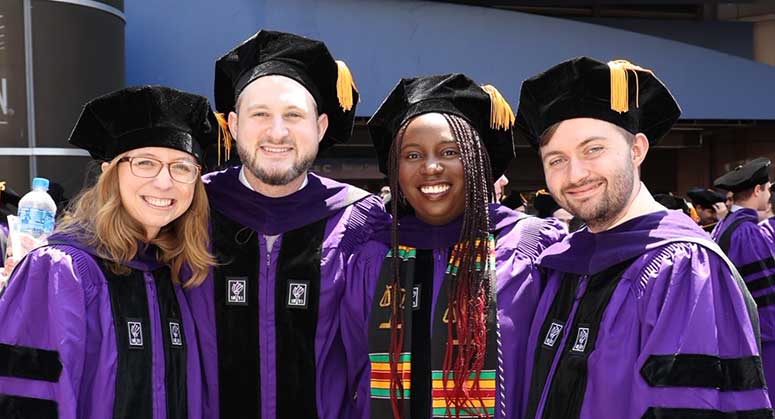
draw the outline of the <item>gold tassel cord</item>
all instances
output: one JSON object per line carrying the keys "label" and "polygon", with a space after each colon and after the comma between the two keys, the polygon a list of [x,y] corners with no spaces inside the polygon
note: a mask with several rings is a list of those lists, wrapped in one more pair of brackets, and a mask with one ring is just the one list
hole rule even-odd
{"label": "gold tassel cord", "polygon": [[1,181],[0,184],[0,192],[1,192],[5,191],[6,185],[6,181]]}
{"label": "gold tassel cord", "polygon": [[507,130],[512,127],[515,121],[515,115],[512,109],[506,100],[494,86],[490,85],[483,85],[482,88],[489,96],[491,105],[490,116],[490,128],[495,129]]}
{"label": "gold tassel cord", "polygon": [[350,70],[344,61],[336,60],[338,70],[337,85],[337,95],[340,106],[344,111],[349,111],[354,107],[353,89],[357,92],[357,88],[355,84]]}
{"label": "gold tassel cord", "polygon": [[635,89],[636,97],[635,106],[639,107],[639,90],[638,71],[646,72],[653,75],[652,71],[633,64],[626,60],[615,60],[607,62],[610,72],[610,105],[612,110],[622,113],[629,111],[629,104],[628,71],[632,71],[635,76]]}
{"label": "gold tassel cord", "polygon": [[233,142],[228,125],[226,117],[224,113],[216,112],[215,116],[219,126],[218,129],[218,165],[222,164],[221,163],[221,153],[222,141],[225,154],[225,161],[229,161]]}

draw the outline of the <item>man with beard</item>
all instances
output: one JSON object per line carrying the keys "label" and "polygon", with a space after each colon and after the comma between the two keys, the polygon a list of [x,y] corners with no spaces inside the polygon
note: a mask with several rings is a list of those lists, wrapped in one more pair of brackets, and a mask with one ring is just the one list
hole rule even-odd
{"label": "man with beard", "polygon": [[762,360],[766,379],[769,384],[770,400],[775,396],[775,329],[775,250],[767,232],[759,223],[759,211],[765,211],[769,205],[771,184],[769,174],[771,163],[769,159],[761,157],[737,167],[714,181],[714,187],[733,192],[733,203],[731,213],[718,223],[711,236],[728,255],[743,277],[757,305],[761,324]]}
{"label": "man with beard", "polygon": [[727,213],[727,209],[725,204],[726,196],[718,192],[708,189],[696,188],[689,191],[687,195],[691,201],[700,219],[699,224],[706,232],[710,233],[719,221],[725,217]]}
{"label": "man with beard", "polygon": [[215,62],[215,100],[228,160],[232,134],[243,165],[210,174],[204,178],[211,205],[212,247],[218,263],[205,284],[188,292],[197,325],[208,388],[204,397],[205,418],[345,418],[353,397],[346,392],[343,345],[339,333],[339,301],[344,290],[343,273],[349,255],[386,216],[379,198],[359,189],[308,172],[319,149],[350,140],[358,95],[346,65],[333,59],[323,42],[285,33],[262,30]]}
{"label": "man with beard", "polygon": [[588,226],[545,250],[538,262],[546,284],[530,330],[525,374],[529,389],[524,408],[526,418],[773,418],[765,386],[758,346],[758,318],[752,298],[724,254],[689,217],[658,205],[640,179],[640,167],[651,145],[663,137],[678,118],[681,111],[671,94],[653,72],[624,61],[601,62],[583,56],[560,64],[523,82],[515,132],[539,150],[548,188],[561,206],[582,219]]}

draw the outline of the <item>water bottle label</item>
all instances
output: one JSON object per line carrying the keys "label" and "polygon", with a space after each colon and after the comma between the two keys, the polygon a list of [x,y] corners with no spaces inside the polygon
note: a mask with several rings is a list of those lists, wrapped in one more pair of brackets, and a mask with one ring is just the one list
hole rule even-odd
{"label": "water bottle label", "polygon": [[53,230],[55,221],[54,216],[51,212],[43,209],[23,207],[19,209],[19,214],[21,229],[22,232],[30,234],[36,238],[40,236],[49,234]]}

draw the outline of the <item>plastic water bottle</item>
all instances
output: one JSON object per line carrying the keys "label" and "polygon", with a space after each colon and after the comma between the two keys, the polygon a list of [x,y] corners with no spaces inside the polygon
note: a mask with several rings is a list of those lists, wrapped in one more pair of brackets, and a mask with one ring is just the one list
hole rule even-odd
{"label": "plastic water bottle", "polygon": [[54,228],[56,212],[56,205],[52,197],[47,193],[49,186],[49,179],[37,177],[32,180],[32,190],[23,196],[18,203],[19,229],[20,233],[27,234],[37,240],[45,240]]}

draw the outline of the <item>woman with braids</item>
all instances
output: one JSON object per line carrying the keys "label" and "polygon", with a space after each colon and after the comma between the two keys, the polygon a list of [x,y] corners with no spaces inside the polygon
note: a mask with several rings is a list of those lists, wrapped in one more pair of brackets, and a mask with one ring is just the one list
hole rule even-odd
{"label": "woman with braids", "polygon": [[86,150],[102,165],[97,181],[74,200],[45,246],[33,250],[19,261],[0,300],[0,418],[37,419],[101,419],[202,418],[202,378],[193,320],[181,288],[201,284],[214,260],[208,250],[208,202],[200,175],[203,150],[215,143],[215,119],[206,98],[164,87],[147,86],[124,89],[98,98],[86,104],[68,142]]}
{"label": "woman with braids", "polygon": [[382,170],[390,178],[392,228],[379,233],[351,259],[342,316],[342,337],[348,350],[348,378],[352,384],[353,418],[514,418],[523,387],[519,380],[526,336],[540,285],[531,278],[533,261],[544,248],[562,238],[562,229],[557,222],[539,220],[494,203],[493,178],[501,175],[514,156],[510,130],[515,117],[506,102],[493,86],[480,87],[462,73],[402,79],[368,123]]}

